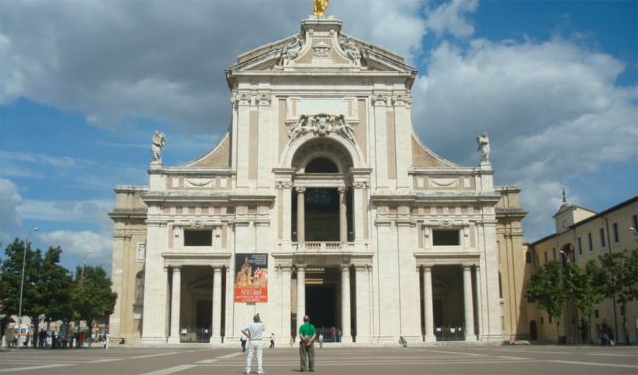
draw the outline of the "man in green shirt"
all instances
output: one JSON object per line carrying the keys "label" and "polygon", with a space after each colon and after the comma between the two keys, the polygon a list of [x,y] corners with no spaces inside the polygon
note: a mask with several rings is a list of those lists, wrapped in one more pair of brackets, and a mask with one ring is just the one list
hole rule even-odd
{"label": "man in green shirt", "polygon": [[311,324],[309,316],[304,316],[303,318],[304,324],[300,326],[299,330],[300,344],[300,354],[301,372],[305,372],[307,371],[314,372],[314,340],[316,339],[317,331],[315,326]]}

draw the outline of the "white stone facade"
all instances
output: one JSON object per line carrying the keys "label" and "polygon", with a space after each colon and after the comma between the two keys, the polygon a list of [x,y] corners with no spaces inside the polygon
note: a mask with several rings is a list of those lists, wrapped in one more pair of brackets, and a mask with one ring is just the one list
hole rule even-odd
{"label": "white stone facade", "polygon": [[[301,22],[301,33],[243,54],[226,73],[232,96],[232,124],[226,137],[207,156],[181,167],[162,166],[160,152],[151,163],[149,188],[118,187],[116,208],[111,215],[115,222],[112,284],[120,297],[110,321],[112,336],[149,344],[208,342],[214,345],[237,345],[241,329],[257,311],[279,341],[287,343],[297,330],[296,318],[308,313],[313,322],[340,328],[343,342],[359,345],[396,345],[401,335],[412,345],[452,339],[483,343],[503,341],[503,312],[499,290],[499,237],[511,238],[512,229],[504,228],[497,207],[504,193],[519,193],[516,189],[498,189],[493,186],[493,172],[486,155],[478,167],[461,167],[441,158],[425,147],[415,133],[411,119],[411,88],[417,73],[399,56],[341,33],[341,22],[331,17],[311,17]],[[235,255],[246,253],[268,253],[268,302],[241,303],[235,302]],[[507,216],[519,237],[521,215]],[[188,237],[204,233],[204,241],[193,246]]]}

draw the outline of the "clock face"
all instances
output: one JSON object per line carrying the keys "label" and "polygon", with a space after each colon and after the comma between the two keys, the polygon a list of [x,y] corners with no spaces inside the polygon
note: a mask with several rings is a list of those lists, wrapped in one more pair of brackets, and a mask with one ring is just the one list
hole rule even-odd
{"label": "clock face", "polygon": [[565,227],[567,226],[567,220],[563,220],[562,222],[562,226]]}

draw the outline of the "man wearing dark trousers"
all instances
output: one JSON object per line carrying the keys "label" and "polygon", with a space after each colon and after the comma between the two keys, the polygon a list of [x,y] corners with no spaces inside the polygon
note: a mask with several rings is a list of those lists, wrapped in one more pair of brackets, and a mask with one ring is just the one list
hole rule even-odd
{"label": "man wearing dark trousers", "polygon": [[310,319],[308,315],[303,317],[304,324],[300,326],[299,330],[300,344],[300,360],[301,366],[300,371],[303,372],[309,371],[314,373],[314,343],[317,333],[316,327],[310,323]]}

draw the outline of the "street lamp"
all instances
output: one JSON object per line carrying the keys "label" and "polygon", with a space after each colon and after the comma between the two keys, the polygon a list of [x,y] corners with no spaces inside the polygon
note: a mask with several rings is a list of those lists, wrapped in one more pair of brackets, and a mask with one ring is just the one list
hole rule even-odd
{"label": "street lamp", "polygon": [[82,289],[83,287],[83,280],[84,270],[86,262],[87,257],[95,251],[91,250],[87,252],[83,259],[81,270],[81,278],[80,283]]}
{"label": "street lamp", "polygon": [[[18,317],[18,333],[20,333],[22,320],[22,312],[23,292],[24,282],[25,270],[26,256],[27,250],[30,246],[29,241],[30,236],[35,232],[39,230],[39,228],[35,227],[30,232],[25,241],[25,246],[23,252],[23,257],[21,277],[20,292],[19,306]],[[18,340],[18,344],[16,349],[19,348],[21,344],[20,340]]]}

